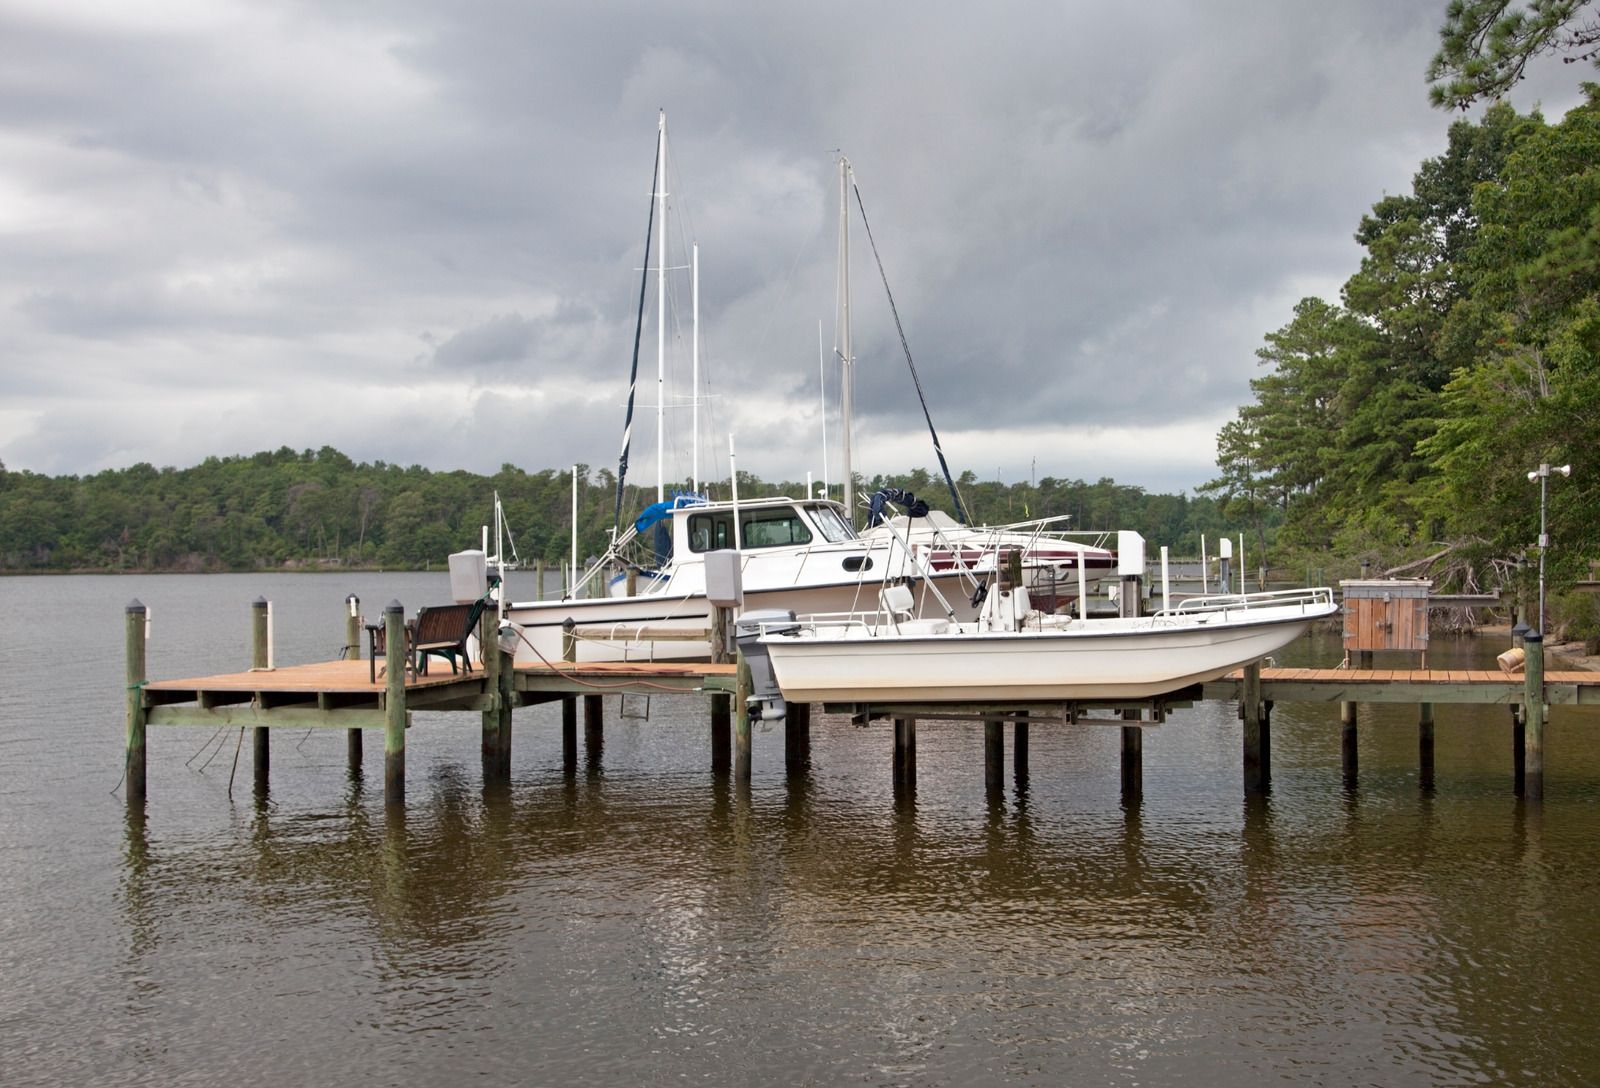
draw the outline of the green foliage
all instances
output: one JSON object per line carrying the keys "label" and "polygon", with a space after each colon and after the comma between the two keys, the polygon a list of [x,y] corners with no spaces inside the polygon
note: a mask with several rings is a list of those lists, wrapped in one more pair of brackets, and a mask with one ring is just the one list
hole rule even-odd
{"label": "green foliage", "polygon": [[1590,88],[1590,100],[1554,126],[1500,104],[1489,108],[1480,122],[1452,124],[1446,153],[1421,165],[1410,193],[1378,200],[1355,232],[1366,254],[1342,290],[1342,307],[1313,298],[1300,302],[1290,323],[1268,337],[1257,355],[1269,372],[1251,382],[1253,398],[1218,435],[1219,478],[1202,489],[1242,516],[1275,505],[1284,521],[1270,541],[1283,555],[1327,553],[1391,564],[1436,552],[1444,539],[1467,571],[1505,565],[1530,549],[1538,534],[1538,489],[1525,474],[1542,462],[1573,464],[1573,476],[1551,480],[1549,575],[1570,580],[1596,549],[1593,530],[1600,516],[1600,386],[1600,169],[1600,88]]}
{"label": "green foliage", "polygon": [[1597,61],[1600,27],[1592,20],[1593,0],[1529,0],[1521,5],[1510,0],[1451,0],[1440,32],[1441,47],[1427,70],[1431,100],[1435,106],[1465,109],[1480,99],[1498,99],[1523,78],[1528,63],[1543,54],[1564,53],[1563,62]]}
{"label": "green foliage", "polygon": [[[375,566],[413,569],[442,563],[450,552],[477,545],[498,491],[521,558],[558,563],[571,549],[572,471],[528,473],[507,464],[492,476],[355,462],[330,446],[316,451],[277,451],[208,460],[183,470],[142,465],[83,477],[52,477],[0,470],[0,570],[242,570],[284,567]],[[963,497],[978,521],[990,524],[1070,514],[1072,528],[1132,528],[1178,548],[1228,527],[1215,500],[1152,494],[1104,479],[1092,484],[1048,478],[1036,485],[981,482],[969,472],[962,477]],[[609,538],[616,493],[614,474],[578,465],[579,558],[602,553]],[[942,480],[920,469],[906,475],[857,481],[864,492],[881,486],[903,486],[948,509]],[[767,483],[741,471],[740,497],[805,494],[803,482]],[[654,489],[624,488],[625,518],[654,500]]]}

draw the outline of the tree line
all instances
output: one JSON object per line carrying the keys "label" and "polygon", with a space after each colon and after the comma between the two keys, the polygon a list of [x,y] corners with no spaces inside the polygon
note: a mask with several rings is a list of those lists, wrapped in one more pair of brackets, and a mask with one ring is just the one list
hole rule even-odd
{"label": "tree line", "polygon": [[[355,461],[330,446],[315,450],[281,449],[240,456],[214,457],[182,469],[141,464],[84,476],[51,476],[0,468],[0,570],[9,572],[92,571],[215,571],[352,566],[418,569],[442,564],[449,553],[479,545],[482,525],[492,522],[493,496],[498,493],[520,557],[554,564],[570,553],[573,470],[527,472],[508,463],[492,475]],[[1069,514],[1071,529],[1135,528],[1157,541],[1197,550],[1199,533],[1216,534],[1227,530],[1217,499],[1160,494],[1102,479],[1094,483],[1050,478],[1026,483],[979,481],[968,471],[958,485],[975,522],[994,524]],[[615,473],[578,465],[579,551],[584,557],[605,551],[616,509]],[[857,479],[858,492],[897,486],[936,501],[944,486],[921,469],[905,474]],[[741,471],[739,485],[741,498],[777,495],[804,496],[805,483],[767,482]],[[623,490],[623,524],[654,500],[655,489],[629,485]],[[732,489],[725,480],[711,490],[725,498]]]}
{"label": "tree line", "polygon": [[[1477,119],[1451,123],[1445,152],[1420,164],[1408,193],[1382,196],[1354,228],[1363,256],[1336,299],[1305,298],[1257,352],[1264,372],[1249,384],[1252,397],[1218,435],[1219,477],[1200,490],[1219,499],[1229,519],[1244,522],[1276,558],[1324,553],[1363,558],[1464,588],[1526,585],[1537,562],[1541,507],[1540,465],[1571,465],[1571,476],[1547,479],[1547,578],[1558,590],[1586,577],[1600,549],[1600,196],[1600,85],[1584,84],[1584,101],[1555,123],[1495,99]],[[1460,107],[1504,93],[1538,53],[1583,47],[1583,3],[1518,8],[1502,0],[1452,3],[1431,75],[1437,105]],[[1594,605],[1574,598],[1568,609],[1591,615]]]}

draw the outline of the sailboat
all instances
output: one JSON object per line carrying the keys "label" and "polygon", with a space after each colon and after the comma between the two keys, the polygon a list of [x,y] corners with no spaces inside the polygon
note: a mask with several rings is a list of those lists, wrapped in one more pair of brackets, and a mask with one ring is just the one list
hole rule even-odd
{"label": "sailboat", "polygon": [[[658,217],[662,240],[657,256],[658,340],[657,413],[658,477],[656,502],[627,527],[616,530],[606,554],[557,601],[511,602],[505,616],[522,629],[518,660],[558,660],[563,653],[567,622],[588,632],[605,628],[607,638],[579,638],[575,650],[579,661],[705,659],[711,652],[707,641],[683,635],[710,627],[711,607],[706,598],[706,554],[731,548],[739,553],[745,607],[821,612],[854,610],[873,598],[884,576],[908,569],[920,553],[928,583],[959,603],[958,614],[976,617],[980,587],[1008,548],[1023,551],[1024,566],[1069,597],[1071,589],[1110,571],[1116,560],[1102,544],[1068,539],[1038,523],[1019,530],[969,528],[922,511],[903,542],[877,531],[858,534],[852,522],[851,463],[846,437],[844,503],[816,497],[739,500],[735,470],[731,500],[714,500],[698,492],[668,496],[662,479],[665,384],[664,348],[666,248],[666,117],[660,114],[647,254]],[[618,474],[618,522],[631,441],[640,334],[636,332],[634,366]],[[841,262],[848,263],[847,160],[841,160]],[[845,280],[841,356],[849,366],[848,288]],[[649,262],[647,258],[640,288],[641,325]],[[847,375],[844,408],[847,436],[850,410]]]}

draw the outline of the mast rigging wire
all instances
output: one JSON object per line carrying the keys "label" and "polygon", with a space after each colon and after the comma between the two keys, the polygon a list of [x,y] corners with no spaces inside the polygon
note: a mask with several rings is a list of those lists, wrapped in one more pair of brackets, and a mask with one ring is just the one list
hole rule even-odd
{"label": "mast rigging wire", "polygon": [[905,358],[931,435],[938,460],[953,501],[958,520],[963,524],[969,524],[968,516],[948,467],[941,443],[933,424],[903,328],[873,236],[858,186],[852,181],[852,185],[862,217],[863,223],[886,294]]}

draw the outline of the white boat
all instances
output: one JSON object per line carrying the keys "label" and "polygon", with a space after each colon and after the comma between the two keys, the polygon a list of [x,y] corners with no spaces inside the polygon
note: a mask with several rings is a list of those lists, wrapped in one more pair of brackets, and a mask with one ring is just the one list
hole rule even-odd
{"label": "white boat", "polygon": [[1115,555],[1103,546],[1044,531],[1037,525],[985,530],[960,527],[949,536],[939,520],[916,518],[911,531],[856,535],[837,502],[779,497],[736,502],[680,501],[661,518],[671,548],[648,578],[638,579],[634,596],[613,596],[603,590],[603,564],[592,568],[589,584],[596,596],[508,603],[505,616],[524,631],[518,658],[528,663],[562,658],[565,620],[586,631],[575,647],[579,661],[706,659],[711,649],[706,641],[649,637],[653,632],[703,630],[710,626],[711,607],[706,598],[705,556],[712,551],[738,550],[745,609],[783,609],[797,613],[857,611],[874,605],[885,579],[914,576],[920,581],[915,599],[959,619],[976,619],[980,609],[974,597],[1009,549],[1021,551],[1025,577],[1055,605],[1114,571]]}
{"label": "white boat", "polygon": [[882,590],[882,606],[876,613],[805,617],[754,617],[760,630],[759,647],[769,660],[771,676],[782,699],[801,702],[976,703],[1143,698],[1161,695],[1216,678],[1267,656],[1299,637],[1314,623],[1338,612],[1331,588],[1197,597],[1144,617],[1076,618],[1034,610],[1025,589],[1003,588],[989,595],[977,620],[914,618],[913,601],[900,585]]}

